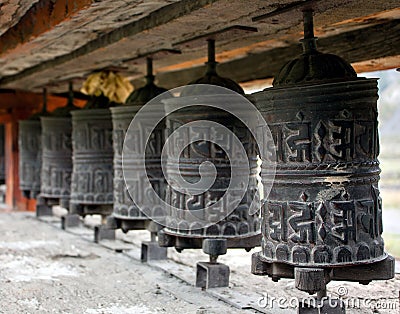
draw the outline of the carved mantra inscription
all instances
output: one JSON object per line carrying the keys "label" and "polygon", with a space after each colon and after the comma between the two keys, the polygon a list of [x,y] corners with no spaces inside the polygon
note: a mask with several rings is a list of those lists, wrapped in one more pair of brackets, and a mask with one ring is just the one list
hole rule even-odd
{"label": "carved mantra inscription", "polygon": [[[276,174],[271,192],[265,200],[262,209],[262,256],[269,261],[284,262],[299,265],[331,265],[376,260],[384,258],[382,234],[382,207],[377,186],[380,172],[378,159],[379,147],[377,124],[377,95],[376,80],[361,79],[349,82],[277,89],[272,88],[254,95],[258,107],[269,124],[275,143],[277,163]],[[261,173],[265,184],[269,181],[267,176]]]}
{"label": "carved mantra inscription", "polygon": [[272,124],[270,127],[276,146],[276,153],[277,161],[285,163],[291,162],[302,163],[311,163],[345,161],[351,161],[355,159],[361,159],[376,158],[378,153],[377,140],[376,123],[365,121],[331,119],[329,120],[318,120],[314,122],[309,121],[299,122],[293,122],[278,124]]}
{"label": "carved mantra inscription", "polygon": [[[381,201],[377,187],[372,187],[370,198],[347,200],[342,200],[342,195],[337,195],[337,199],[311,202],[305,201],[288,201],[284,202],[274,201],[267,201],[262,208],[263,224],[264,248],[267,257],[276,259],[280,261],[290,261],[298,263],[330,263],[335,262],[340,263],[364,260],[377,257],[383,254],[383,243],[380,237],[382,233],[382,210]],[[303,253],[302,257],[295,258],[295,252],[301,247]]]}
{"label": "carved mantra inscription", "polygon": [[29,191],[32,197],[33,196],[40,191],[40,175],[42,151],[41,148],[41,128],[40,121],[19,121],[19,171],[20,189],[24,191]]}
{"label": "carved mantra inscription", "polygon": [[[114,196],[113,215],[121,219],[145,219],[148,217],[143,214],[135,204],[134,199],[139,200],[150,197],[149,189],[144,187],[142,178],[137,178],[128,180],[129,192],[123,175],[122,164],[122,153],[124,142],[127,132],[129,126],[140,106],[125,106],[112,108],[111,107],[113,127],[114,169]],[[146,146],[146,170],[152,187],[163,200],[165,191],[165,181],[161,167],[161,151],[164,140],[164,135],[165,124],[160,124],[152,132]],[[147,120],[145,116],[141,118],[140,125],[141,128],[139,132],[130,132],[127,137],[126,142],[127,153],[125,156],[125,167],[129,167],[133,171],[138,168],[138,161],[131,158],[129,152],[137,150],[137,145],[143,145],[144,131],[151,126],[152,119]],[[151,215],[157,216],[157,207]],[[160,106],[159,110],[164,109]],[[156,203],[155,199],[152,203]]]}
{"label": "carved mantra inscription", "polygon": [[[256,235],[260,233],[260,221],[259,212],[253,215],[249,214],[249,206],[254,198],[257,203],[259,199],[256,174],[256,145],[249,131],[243,123],[222,111],[216,110],[212,112],[207,108],[193,113],[174,113],[168,116],[167,123],[167,132],[170,134],[179,127],[191,121],[204,119],[213,121],[225,126],[235,134],[243,146],[247,154],[251,171],[248,188],[239,205],[233,206],[229,198],[218,208],[203,212],[205,216],[199,218],[214,221],[221,217],[221,221],[207,228],[199,229],[195,222],[190,225],[184,220],[186,213],[196,213],[196,209],[201,209],[211,205],[220,200],[229,185],[231,176],[229,159],[222,148],[206,139],[212,138],[211,134],[220,134],[225,138],[220,138],[228,147],[232,147],[233,138],[232,134],[224,134],[215,129],[208,127],[184,127],[180,133],[184,138],[176,138],[170,141],[169,151],[182,146],[182,142],[191,142],[182,152],[178,161],[168,157],[167,170],[171,184],[166,190],[166,202],[183,210],[178,218],[172,214],[167,217],[168,224],[172,227],[167,230],[168,234],[180,236],[196,235],[205,237],[209,236],[232,237],[238,238]],[[206,160],[211,162],[216,166],[217,176],[214,183],[209,190],[201,194],[192,196],[178,192],[174,187],[174,176],[180,172],[183,178],[189,182],[196,182],[200,179],[198,169],[199,165]],[[232,211],[226,218],[226,208]],[[195,141],[196,137],[202,140]],[[248,171],[244,166],[243,171]]]}
{"label": "carved mantra inscription", "polygon": [[44,117],[41,119],[42,131],[42,159],[41,182],[41,195],[45,197],[51,197],[56,198],[65,197],[69,197],[71,185],[72,159],[72,154],[71,135],[72,127],[70,118],[60,118]]}
{"label": "carved mantra inscription", "polygon": [[94,110],[89,110],[73,111],[72,115],[73,131],[73,161],[74,159],[71,189],[71,202],[77,204],[83,204],[87,205],[94,204],[113,204],[113,150],[111,112],[107,109]]}

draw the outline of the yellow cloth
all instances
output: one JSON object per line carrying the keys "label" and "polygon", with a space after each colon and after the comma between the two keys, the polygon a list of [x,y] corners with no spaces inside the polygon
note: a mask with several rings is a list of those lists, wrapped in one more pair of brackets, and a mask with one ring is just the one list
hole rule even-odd
{"label": "yellow cloth", "polygon": [[91,74],[83,84],[81,92],[88,95],[97,96],[103,95],[109,99],[113,102],[120,103],[124,103],[127,97],[130,95],[134,88],[133,87],[129,80],[122,76],[111,71],[102,71]]}

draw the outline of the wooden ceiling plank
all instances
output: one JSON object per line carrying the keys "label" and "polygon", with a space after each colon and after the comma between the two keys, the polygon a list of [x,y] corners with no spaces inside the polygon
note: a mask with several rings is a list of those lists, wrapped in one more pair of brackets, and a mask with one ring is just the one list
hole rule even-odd
{"label": "wooden ceiling plank", "polygon": [[[393,68],[400,66],[400,58],[391,58],[400,55],[400,20],[392,20],[385,23],[351,31],[328,37],[320,38],[317,42],[320,52],[332,53],[338,55],[351,63],[357,63],[375,59],[390,58],[394,64],[392,63]],[[271,78],[275,76],[286,62],[295,58],[302,53],[301,44],[293,44],[286,47],[278,48],[256,54],[252,54],[240,59],[230,61],[220,64],[218,68],[220,75],[228,77],[241,82]],[[172,72],[158,73],[157,78],[159,85],[168,88],[184,85],[204,74],[205,66],[200,66],[194,68],[184,69]]]}
{"label": "wooden ceiling plank", "polygon": [[88,6],[92,3],[92,0],[59,0],[55,1],[51,0],[40,0],[32,5],[19,20],[16,24],[7,29],[0,37],[0,55],[8,50],[12,49],[21,44],[25,43],[49,30],[82,9]]}
{"label": "wooden ceiling plank", "polygon": [[[221,61],[220,74],[234,78],[240,82],[267,78],[275,75],[285,61],[301,53],[301,48],[297,43],[302,31],[300,7],[272,16],[275,21],[263,18],[261,22],[251,23],[252,18],[263,13],[276,11],[279,5],[300,2],[291,0],[277,1],[254,1],[250,7],[245,0],[219,0],[203,2],[213,4],[191,10],[183,8],[181,12],[173,12],[174,15],[161,16],[166,10],[164,6],[121,27],[108,31],[106,27],[99,36],[69,53],[68,49],[74,46],[66,40],[64,54],[54,58],[50,55],[52,47],[62,38],[42,51],[38,46],[32,58],[42,57],[36,66],[24,65],[25,71],[12,70],[17,74],[4,77],[0,80],[1,87],[36,90],[50,83],[54,86],[70,77],[81,78],[92,71],[110,67],[122,69],[131,80],[142,77],[144,68],[137,60],[133,62],[128,61],[155,51],[172,47],[177,43],[222,30],[233,25],[246,25],[258,28],[258,33],[231,38],[225,38],[217,43],[217,58]],[[374,59],[391,58],[398,54],[396,47],[397,41],[396,33],[400,14],[392,9],[398,7],[398,2],[387,0],[382,2],[366,1],[361,7],[356,0],[338,0],[342,5],[338,7],[332,6],[332,1],[320,0],[318,1],[305,1],[301,3],[319,3],[319,13],[315,15],[316,34],[321,37],[318,43],[322,50],[337,53],[349,61],[359,63]],[[155,69],[161,85],[164,81],[167,88],[185,84],[203,74],[202,66],[207,52],[201,47],[191,48],[183,47],[181,56],[168,55],[156,62]],[[365,49],[370,43],[369,32],[375,30],[370,27],[382,25],[391,21],[392,29],[381,27],[380,42],[372,43],[371,48]],[[10,69],[26,60],[18,57],[7,64]],[[75,31],[86,32],[87,25],[75,25]],[[345,34],[350,38],[343,38],[343,43],[334,41],[341,34]],[[181,4],[185,1],[171,0],[173,5]],[[4,60],[0,59],[0,73],[2,73],[1,62],[11,61],[10,58]],[[115,18],[120,15],[114,9]],[[159,4],[165,0],[154,0]],[[66,31],[64,22],[61,30]],[[55,87],[53,92],[62,91]],[[389,10],[383,13],[378,10]],[[189,6],[194,4],[190,1]]]}
{"label": "wooden ceiling plank", "polygon": [[188,0],[183,0],[168,4],[155,11],[152,12],[141,19],[128,24],[101,35],[75,50],[71,52],[45,61],[29,68],[27,68],[16,74],[0,78],[0,85],[7,83],[43,70],[66,62],[87,54],[93,51],[101,49],[106,46],[119,41],[124,38],[128,37],[166,23],[181,16],[188,14],[194,10],[201,8],[219,0],[200,0],[196,1]]}

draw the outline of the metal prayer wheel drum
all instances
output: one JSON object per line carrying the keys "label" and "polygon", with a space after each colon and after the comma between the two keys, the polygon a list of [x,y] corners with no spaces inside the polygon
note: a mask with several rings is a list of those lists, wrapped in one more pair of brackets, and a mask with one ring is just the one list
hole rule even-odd
{"label": "metal prayer wheel drum", "polygon": [[67,117],[57,116],[52,116],[50,117],[41,117],[42,135],[42,160],[41,183],[41,191],[40,196],[44,198],[59,199],[62,206],[68,209],[68,203],[70,196],[70,190],[72,166],[72,157],[71,134],[72,130],[71,119]]}
{"label": "metal prayer wheel drum", "polygon": [[380,170],[377,158],[379,151],[377,123],[377,85],[374,79],[355,79],[350,81],[294,87],[272,88],[254,95],[258,107],[269,125],[276,144],[277,167],[272,189],[262,208],[263,224],[262,257],[267,261],[309,266],[337,266],[358,263],[369,263],[386,258],[382,236],[382,204],[379,196],[378,183]]}
{"label": "metal prayer wheel drum", "polygon": [[[244,248],[249,249],[259,245],[260,237],[260,220],[258,214],[250,215],[249,210],[249,205],[258,192],[257,185],[257,154],[256,147],[251,133],[242,122],[225,111],[209,107],[195,106],[188,109],[181,109],[168,115],[167,122],[167,132],[170,134],[179,127],[193,121],[202,120],[212,121],[225,126],[235,134],[246,149],[250,170],[248,187],[244,196],[240,203],[228,216],[217,223],[204,228],[198,228],[196,222],[189,226],[188,222],[172,215],[167,217],[167,227],[163,231],[166,235],[178,237],[175,247],[180,248],[201,248],[202,240],[207,238],[218,239],[226,239],[228,248]],[[231,178],[231,171],[229,158],[219,146],[213,143],[200,142],[191,143],[178,160],[167,159],[167,174],[170,183],[166,190],[166,201],[173,206],[190,212],[219,200],[228,188]],[[214,183],[209,190],[196,196],[192,196],[178,192],[174,185],[175,178],[181,175],[186,182],[196,182],[200,179],[199,166],[206,161],[210,161],[216,166],[217,176]],[[205,137],[209,138],[214,129],[196,129],[191,127],[186,129],[188,137],[191,132],[199,134],[203,132],[209,133]],[[167,107],[180,102],[187,103],[189,97],[181,97],[166,101]],[[242,167],[243,175],[248,174],[248,167]],[[177,144],[172,141],[169,149],[173,149]],[[212,211],[205,211],[207,221],[207,215],[214,215]],[[218,101],[218,96],[213,100]],[[212,100],[207,100],[211,104]]]}
{"label": "metal prayer wheel drum", "polygon": [[114,160],[114,195],[113,216],[118,219],[126,220],[146,220],[148,219],[137,207],[134,203],[129,193],[124,180],[122,165],[122,153],[124,140],[129,126],[134,116],[139,110],[141,106],[122,106],[118,107],[110,108],[112,114],[113,132]]}
{"label": "metal prayer wheel drum", "polygon": [[73,169],[71,187],[71,193],[70,212],[82,215],[91,214],[96,214],[107,215],[111,213],[113,201],[113,162],[112,129],[111,114],[109,109],[83,109],[85,110],[72,111],[72,125]]}
{"label": "metal prayer wheel drum", "polygon": [[[190,122],[202,120],[211,121],[223,126],[231,131],[237,137],[244,148],[247,156],[246,167],[239,166],[234,175],[238,176],[242,173],[249,176],[249,181],[244,196],[236,208],[230,208],[230,213],[220,221],[204,228],[200,228],[196,221],[191,224],[176,215],[167,216],[167,227],[162,231],[165,235],[163,245],[170,246],[170,241],[178,250],[188,248],[201,248],[211,256],[215,256],[226,253],[206,249],[203,240],[209,239],[217,245],[218,241],[225,241],[227,248],[244,248],[248,250],[260,244],[260,222],[258,213],[254,214],[249,214],[249,207],[255,197],[258,201],[257,174],[257,155],[256,144],[249,129],[237,118],[225,111],[217,108],[212,104],[231,99],[233,92],[228,93],[211,86],[216,85],[243,95],[244,91],[237,83],[230,79],[219,76],[216,70],[217,63],[215,59],[215,40],[208,39],[208,61],[205,75],[183,88],[179,97],[163,101],[167,112],[171,112],[178,105],[187,104],[196,105],[174,111],[168,115],[166,122],[167,134],[171,135],[176,129]],[[197,209],[202,208],[219,201],[227,190],[231,179],[231,165],[227,153],[218,145],[212,142],[194,141],[184,150],[178,160],[171,159],[169,154],[167,158],[166,172],[170,182],[166,190],[166,200],[169,204],[186,212],[189,216],[196,213]],[[192,183],[200,180],[199,166],[205,162],[211,162],[215,167],[217,174],[213,185],[205,192],[193,196],[181,193],[174,182],[179,182],[180,175],[185,180]],[[201,134],[208,138],[217,131],[212,128],[206,128],[186,127],[185,136],[190,139],[191,134]],[[204,213],[206,221],[211,221],[214,213],[205,209]],[[171,141],[169,151],[173,151],[178,144]],[[222,206],[230,207],[230,203]],[[205,103],[209,106],[200,106]]]}
{"label": "metal prayer wheel drum", "polygon": [[[147,69],[146,82],[145,86],[133,91],[126,101],[126,105],[111,108],[113,128],[114,164],[114,196],[113,217],[117,219],[123,231],[139,229],[143,229],[149,224],[150,220],[146,215],[142,213],[135,203],[128,191],[124,177],[122,166],[122,156],[124,141],[135,143],[138,139],[132,138],[135,134],[127,134],[128,129],[131,122],[141,107],[159,95],[167,91],[167,90],[154,84],[154,77],[152,67],[152,59],[147,57]],[[163,146],[165,123],[160,122],[154,129],[146,146],[146,171],[153,188],[161,199],[164,199],[165,181],[161,167],[161,150]],[[135,171],[137,168],[138,161],[131,157],[128,150],[129,145],[127,145],[124,157],[124,167],[129,171]],[[152,115],[141,114],[141,125],[151,125],[152,121]],[[152,110],[156,111],[163,112],[164,108],[163,104],[150,103]],[[146,191],[139,188],[131,191],[131,193],[141,194],[141,197],[146,197]]]}
{"label": "metal prayer wheel drum", "polygon": [[6,176],[5,175],[5,130],[4,125],[0,125],[0,184],[4,184]]}
{"label": "metal prayer wheel drum", "polygon": [[46,111],[46,91],[44,88],[44,109],[40,115],[42,134],[41,143],[42,141],[42,155],[41,186],[40,193],[37,198],[36,213],[38,217],[43,216],[52,215],[52,205],[59,205],[67,209],[69,208],[70,192],[72,165],[72,153],[71,136],[72,128],[70,115],[70,111],[78,109],[73,103],[73,97],[72,82],[69,85],[69,95],[67,103],[64,107],[60,107],[56,109],[49,115]]}
{"label": "metal prayer wheel drum", "polygon": [[25,197],[30,198],[35,198],[40,191],[41,185],[41,165],[42,163],[41,124],[40,120],[24,120],[19,122],[18,145],[19,143],[19,186]]}
{"label": "metal prayer wheel drum", "polygon": [[[264,201],[262,208],[262,251],[253,255],[252,270],[254,274],[271,276],[274,281],[280,278],[295,278],[296,288],[312,294],[316,292],[319,302],[326,296],[326,284],[331,280],[349,280],[367,284],[372,280],[389,279],[394,277],[394,259],[385,253],[382,235],[382,202],[379,195],[378,184],[380,171],[378,159],[379,150],[377,113],[377,82],[373,79],[358,78],[353,68],[338,56],[318,52],[313,31],[311,11],[304,11],[304,25],[303,54],[285,65],[273,82],[273,87],[253,95],[257,106],[266,120],[275,142],[276,162],[276,172],[271,191]],[[261,176],[264,186],[271,186],[270,175],[262,165]],[[338,304],[329,306],[326,313],[338,313]]]}
{"label": "metal prayer wheel drum", "polygon": [[[123,172],[122,157],[122,152],[124,140],[128,141],[136,141],[131,137],[138,134],[127,134],[128,128],[134,116],[142,106],[122,106],[109,109],[112,111],[113,124],[114,160],[114,202],[113,217],[121,221],[121,228],[125,230],[144,229],[144,225],[149,218],[144,214],[140,210],[134,202],[135,197],[147,197],[146,191],[139,188],[128,192]],[[147,144],[146,149],[146,171],[153,189],[161,199],[164,199],[165,191],[165,180],[162,172],[161,163],[161,150],[163,146],[164,124],[160,123],[153,131]],[[138,168],[138,161],[130,157],[128,148],[125,148],[124,163],[125,170],[134,171]],[[141,117],[141,123],[146,126],[146,117],[143,113]],[[163,106],[152,105],[155,110],[163,110]],[[149,117],[149,122],[152,122],[151,117]]]}

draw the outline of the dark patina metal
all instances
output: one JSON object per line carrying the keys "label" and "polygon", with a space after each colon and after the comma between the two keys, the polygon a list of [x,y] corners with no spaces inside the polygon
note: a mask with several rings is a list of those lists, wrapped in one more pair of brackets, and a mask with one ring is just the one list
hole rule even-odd
{"label": "dark patina metal", "polygon": [[[136,113],[140,110],[140,108],[155,97],[167,91],[166,89],[159,87],[154,84],[154,77],[152,73],[152,60],[148,57],[147,66],[146,85],[136,90],[130,95],[126,101],[126,105],[111,108],[113,127],[114,159],[114,202],[113,217],[118,220],[118,224],[124,231],[144,229],[149,222],[149,220],[139,209],[133,201],[131,196],[128,191],[124,179],[122,167],[122,152],[124,140],[129,126]],[[150,140],[146,147],[146,169],[154,188],[158,191],[159,195],[163,198],[164,190],[164,179],[161,168],[161,149],[163,146],[163,134],[165,126],[160,123],[152,133]],[[129,154],[126,154],[124,162],[125,167],[137,168],[137,161],[131,159]],[[154,104],[154,110],[163,110],[162,104],[158,105]],[[145,191],[139,190],[135,192],[145,195]],[[142,121],[144,126],[146,125],[146,121]]]}
{"label": "dark patina metal", "polygon": [[[274,81],[274,87],[253,95],[257,106],[268,123],[276,145],[277,167],[272,189],[262,207],[262,252],[254,254],[252,270],[255,274],[271,276],[275,280],[287,277],[296,279],[296,287],[310,293],[319,292],[320,297],[324,297],[326,283],[330,280],[348,280],[366,283],[375,279],[388,279],[393,277],[393,259],[385,254],[382,236],[382,204],[378,187],[380,169],[378,159],[379,149],[377,113],[377,83],[375,79],[358,78],[351,66],[339,57],[320,53],[315,49],[315,39],[312,32],[312,12],[305,12],[305,25],[304,54],[299,58],[286,64]],[[269,185],[269,174],[262,169],[263,183]]]}
{"label": "dark patina metal", "polygon": [[[124,140],[133,141],[132,134],[127,134],[128,128],[132,120],[141,107],[159,95],[167,91],[166,89],[159,87],[154,84],[154,77],[152,69],[152,59],[147,57],[147,66],[146,85],[132,92],[126,101],[126,105],[117,107],[111,108],[112,115],[113,129],[114,161],[114,203],[113,214],[108,221],[112,228],[120,228],[125,232],[132,230],[139,230],[146,229],[151,232],[151,241],[142,243],[142,252],[141,261],[167,258],[167,249],[159,247],[157,242],[155,242],[156,234],[160,227],[141,212],[134,202],[134,197],[141,193],[140,197],[146,197],[146,191],[143,189],[137,189],[129,194],[123,174],[122,161],[122,155]],[[163,200],[164,196],[164,178],[161,167],[161,149],[163,146],[165,123],[160,123],[154,129],[146,146],[146,170],[153,188],[157,191],[158,194]],[[128,150],[124,157],[124,166],[133,170],[138,169],[138,161],[131,157]],[[163,110],[163,105],[161,104],[152,104],[153,110]],[[142,125],[146,126],[146,116],[142,114],[141,121]],[[151,123],[151,116],[149,116],[149,123]]]}
{"label": "dark patina metal", "polygon": [[24,196],[28,198],[36,198],[40,192],[41,184],[42,147],[41,138],[41,126],[40,117],[48,116],[48,113],[46,109],[46,104],[47,100],[46,89],[43,90],[43,108],[41,112],[33,115],[27,120],[19,121],[19,131],[18,135],[19,153],[19,186]]}
{"label": "dark patina metal", "polygon": [[72,116],[73,169],[71,187],[71,193],[70,212],[84,216],[88,214],[99,214],[105,216],[112,213],[113,195],[113,168],[112,161],[113,157],[112,140],[112,129],[111,114],[109,109],[84,109],[71,112]]}
{"label": "dark patina metal", "polygon": [[19,186],[25,197],[30,198],[36,198],[36,196],[40,191],[41,155],[41,125],[40,120],[25,120],[19,122]]}
{"label": "dark patina metal", "polygon": [[69,205],[72,167],[72,148],[71,141],[72,125],[70,115],[70,110],[80,109],[73,104],[72,93],[72,85],[70,84],[70,96],[66,106],[59,108],[52,112],[50,116],[46,117],[41,117],[42,137],[42,159],[41,182],[41,192],[39,196],[41,199],[38,201],[38,205],[49,206],[53,204],[58,204],[68,209]]}
{"label": "dark patina metal", "polygon": [[[166,128],[167,134],[171,134],[179,127],[193,121],[201,120],[212,121],[224,126],[233,132],[241,142],[246,151],[250,168],[249,175],[247,167],[242,168],[249,176],[249,180],[247,190],[240,204],[226,217],[217,223],[202,229],[195,222],[190,225],[184,220],[172,214],[166,217],[168,227],[159,232],[159,243],[163,246],[173,246],[179,251],[189,248],[202,249],[210,258],[210,262],[197,262],[196,281],[196,286],[206,288],[220,287],[227,286],[229,282],[229,266],[217,262],[218,256],[226,253],[226,248],[243,248],[248,250],[260,244],[260,225],[258,213],[253,215],[249,214],[249,206],[258,192],[257,187],[257,153],[256,146],[250,131],[240,120],[225,111],[215,108],[201,106],[206,98],[210,106],[221,100],[217,97],[203,97],[207,92],[204,85],[200,86],[195,84],[205,84],[221,86],[234,91],[240,94],[244,94],[242,88],[232,80],[221,77],[216,73],[215,50],[215,41],[210,39],[208,43],[208,55],[207,70],[205,76],[193,82],[182,90],[180,97],[164,101],[168,112],[174,111],[167,116]],[[172,159],[168,155],[166,169],[170,184],[166,190],[166,202],[189,213],[219,200],[228,188],[231,177],[230,161],[226,153],[213,143],[205,144],[201,141],[189,144],[177,161]],[[201,194],[193,196],[181,193],[174,187],[175,177],[181,176],[188,182],[195,182],[200,179],[199,166],[206,161],[210,161],[216,166],[217,176],[214,183],[209,190]],[[199,105],[173,111],[174,106],[188,103]],[[195,130],[192,126],[189,131],[197,134],[212,133],[212,129]],[[204,215],[207,221],[214,213],[205,211]],[[170,143],[172,151],[177,143]],[[190,128],[185,128],[188,133]]]}
{"label": "dark patina metal", "polygon": [[[250,249],[258,245],[260,241],[260,228],[258,215],[250,215],[247,209],[257,190],[256,170],[257,166],[257,154],[251,133],[243,123],[225,111],[208,107],[194,106],[171,113],[167,118],[167,133],[170,134],[178,127],[192,121],[201,120],[213,121],[225,126],[236,134],[246,148],[251,169],[250,180],[247,193],[242,202],[229,216],[218,223],[207,228],[199,229],[195,226],[192,232],[189,226],[179,227],[179,217],[168,217],[170,224],[174,225],[173,219],[176,219],[176,228],[165,228],[162,233],[164,241],[161,245],[174,246],[179,250],[187,248],[202,248],[204,239],[211,238],[217,238],[226,239],[228,248],[241,248]],[[200,147],[201,143],[192,143],[177,164],[175,160],[167,163],[167,172],[171,174],[172,182],[174,174],[180,174],[189,182],[193,182],[199,179],[198,165],[207,160],[211,160],[216,166],[218,173],[215,183],[207,193],[202,194],[196,199],[192,199],[187,195],[183,195],[176,191],[173,186],[167,187],[166,201],[176,207],[187,210],[194,210],[198,204],[207,204],[217,200],[222,196],[221,191],[229,186],[230,172],[229,159],[225,153],[212,153],[220,150],[211,143],[207,149]],[[235,82],[227,78],[220,77],[216,72],[215,51],[215,44],[214,40],[209,40],[207,70],[205,76],[190,84],[207,84],[225,87],[240,94],[244,94],[242,88]],[[183,89],[179,98],[166,101],[166,106],[174,107],[174,103],[187,102],[184,98],[196,95],[198,87],[189,85]],[[200,87],[201,92],[204,93],[204,87]]]}

